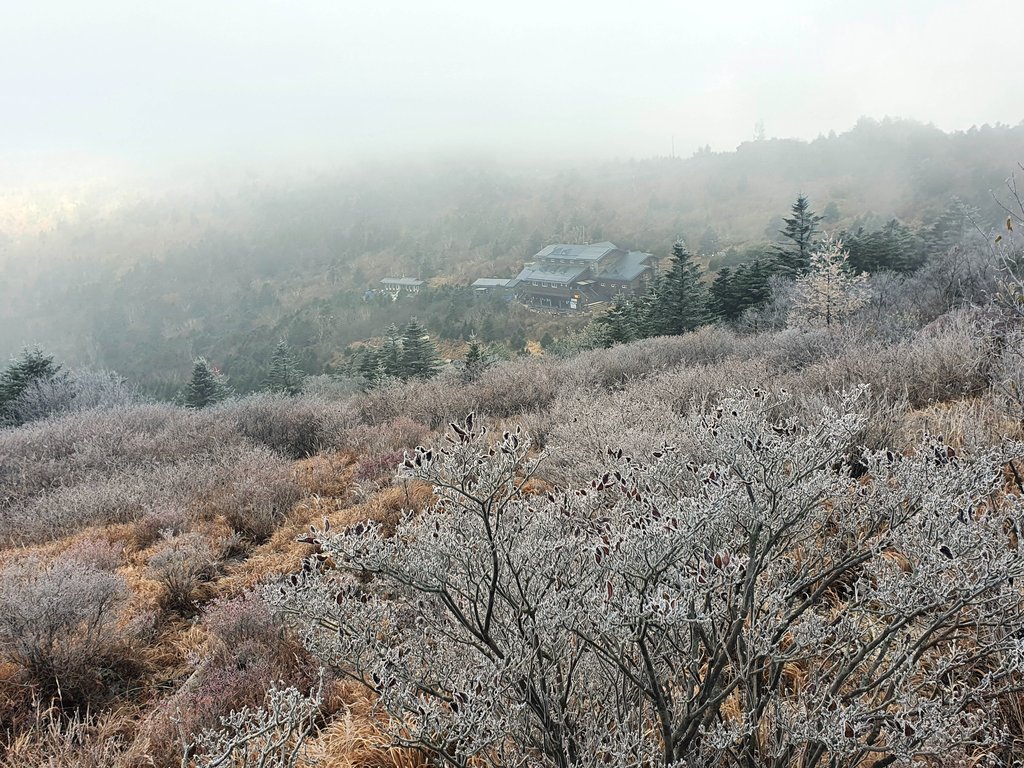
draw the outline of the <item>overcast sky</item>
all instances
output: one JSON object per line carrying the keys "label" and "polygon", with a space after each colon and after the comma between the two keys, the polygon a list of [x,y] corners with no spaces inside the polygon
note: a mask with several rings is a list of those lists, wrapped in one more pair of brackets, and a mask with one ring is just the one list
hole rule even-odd
{"label": "overcast sky", "polygon": [[9,167],[70,158],[143,165],[171,161],[251,163],[419,154],[426,151],[470,149],[495,156],[638,157],[669,154],[674,136],[677,155],[689,155],[699,144],[725,151],[750,138],[759,119],[770,136],[813,138],[821,132],[848,130],[860,115],[912,117],[948,130],[1024,119],[1018,50],[1024,25],[1024,3],[1009,0],[802,0],[798,2],[729,2],[565,0],[280,0],[25,0],[6,2],[0,22],[0,161]]}

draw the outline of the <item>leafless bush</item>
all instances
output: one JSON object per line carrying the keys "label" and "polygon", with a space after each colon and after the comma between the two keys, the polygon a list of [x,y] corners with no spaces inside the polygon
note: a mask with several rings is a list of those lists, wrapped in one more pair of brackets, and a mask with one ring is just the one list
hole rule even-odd
{"label": "leafless bush", "polygon": [[987,385],[992,352],[989,323],[970,311],[957,311],[945,316],[904,342],[888,345],[875,340],[852,345],[838,356],[813,364],[798,374],[786,378],[787,386],[806,393],[834,392],[862,384],[870,384],[873,393],[893,399],[906,398],[912,407],[921,407],[931,403],[954,400],[983,391]]}
{"label": "leafless bush", "polygon": [[322,700],[320,689],[315,689],[306,696],[296,689],[273,685],[267,693],[264,707],[241,709],[221,718],[221,729],[203,731],[194,741],[185,733],[181,734],[184,745],[181,768],[297,768],[304,754],[306,741],[314,732]]}
{"label": "leafless bush", "polygon": [[619,388],[628,380],[650,377],[660,372],[692,365],[711,365],[736,356],[745,356],[749,351],[749,341],[724,328],[710,326],[685,335],[657,337],[606,349],[598,349],[583,353],[560,364],[560,388],[589,390]]}
{"label": "leafless bush", "polygon": [[59,694],[66,704],[85,703],[102,690],[111,675],[128,663],[124,644],[116,628],[120,607],[127,593],[124,581],[114,574],[77,561],[61,560],[47,566],[32,558],[26,558],[0,571],[0,649],[27,673],[33,684],[46,694]]}
{"label": "leafless bush", "polygon": [[336,375],[314,375],[305,377],[302,382],[302,394],[306,397],[329,402],[346,401],[359,392],[363,385],[362,379]]}
{"label": "leafless bush", "polygon": [[976,243],[968,246],[958,246],[945,252],[932,254],[927,262],[902,285],[901,304],[911,307],[921,322],[928,322],[954,309],[972,305],[986,304],[997,294],[999,285],[998,261],[984,245]]}
{"label": "leafless bush", "polygon": [[767,364],[776,371],[784,373],[801,370],[820,361],[835,358],[856,342],[857,332],[851,328],[813,329],[790,328],[774,334],[766,334],[758,339],[762,345],[762,354]]}
{"label": "leafless bush", "polygon": [[290,397],[280,394],[263,393],[221,406],[216,410],[236,419],[238,432],[251,440],[268,447],[281,455],[295,459],[307,457],[336,445],[339,437],[354,420],[343,404],[307,397]]}
{"label": "leafless bush", "polygon": [[652,450],[652,438],[657,443],[677,443],[685,438],[678,428],[678,419],[668,400],[657,396],[649,389],[636,386],[626,390],[607,393],[567,392],[556,399],[551,409],[552,425],[547,440],[549,453],[538,472],[544,479],[567,485],[587,482],[596,470],[606,462],[609,446],[620,448],[628,455],[638,457],[646,455]]}
{"label": "leafless bush", "polygon": [[[194,459],[169,464],[125,469],[122,473],[113,469],[106,473],[93,472],[79,483],[59,486],[19,502],[10,504],[6,514],[0,521],[0,532],[7,541],[19,542],[48,540],[72,533],[90,525],[130,522],[147,516],[153,510],[185,510],[191,500],[204,498],[216,486],[217,478],[209,460]],[[238,455],[229,449],[228,455]]]}
{"label": "leafless bush", "polygon": [[237,597],[216,599],[207,605],[204,614],[204,624],[212,635],[218,639],[227,649],[237,648],[247,643],[254,643],[267,647],[280,644],[282,639],[282,627],[271,611],[265,600],[257,592],[248,592]]}
{"label": "leafless bush", "polygon": [[390,715],[390,731],[397,744],[424,746],[447,764],[568,766],[858,766],[926,763],[1005,765],[1014,739],[1002,706],[1014,702],[1024,661],[1019,635],[1024,604],[1017,580],[1024,578],[1024,555],[1017,543],[1024,501],[999,494],[1002,464],[1024,450],[967,456],[929,437],[909,453],[871,452],[862,477],[854,477],[841,457],[864,420],[855,410],[859,392],[803,423],[780,417],[779,402],[759,392],[725,398],[709,414],[693,414],[679,424],[698,448],[687,455],[649,441],[647,457],[612,452],[606,469],[582,489],[557,489],[533,496],[525,490],[538,467],[526,436],[509,431],[495,444],[468,418],[441,447],[418,450],[406,463],[408,475],[433,483],[436,505],[402,520],[393,535],[370,521],[316,536],[336,569],[309,567],[266,593],[302,627],[308,648],[370,689]]}
{"label": "leafless bush", "polygon": [[453,418],[451,414],[463,412],[472,399],[472,389],[464,386],[455,373],[443,373],[431,379],[405,382],[396,380],[361,394],[354,401],[363,424],[375,425],[404,417],[436,428]]}
{"label": "leafless bush", "polygon": [[151,468],[157,465],[212,458],[246,442],[230,421],[209,412],[182,409],[167,405],[137,405],[65,415],[12,430],[0,430],[0,466],[4,467],[0,502],[23,498],[59,487],[72,485],[99,477],[109,477]]}
{"label": "leafless bush", "polygon": [[[554,399],[558,390],[557,375],[551,366],[540,360],[528,359],[493,366],[482,374],[474,386],[468,389],[472,405],[480,411],[496,418],[504,418],[548,406]],[[467,411],[453,412],[447,409],[444,424],[454,420]]]}
{"label": "leafless bush", "polygon": [[170,609],[185,614],[193,613],[202,594],[202,587],[215,576],[217,567],[216,555],[211,544],[204,535],[197,533],[188,533],[168,538],[149,559],[148,567],[151,577],[160,582],[165,590],[164,603]]}
{"label": "leafless bush", "polygon": [[675,413],[704,412],[717,403],[723,394],[739,386],[766,387],[771,383],[771,372],[760,359],[744,360],[727,360],[718,364],[706,365],[697,364],[659,375],[651,380],[639,383],[632,389],[633,396],[650,400],[655,399],[667,403]]}
{"label": "leafless bush", "polygon": [[377,457],[411,449],[422,443],[430,433],[429,427],[408,417],[400,416],[388,421],[372,425],[361,425],[350,430],[345,436],[346,446],[356,454],[362,457]]}
{"label": "leafless bush", "polygon": [[252,449],[226,465],[223,471],[227,484],[214,507],[223,513],[229,525],[236,531],[257,542],[266,541],[302,495],[291,465],[266,449]]}
{"label": "leafless bush", "polygon": [[1017,331],[1008,334],[994,366],[993,377],[993,388],[1002,398],[1009,413],[1024,426],[1024,331]]}
{"label": "leafless bush", "polygon": [[43,379],[33,383],[12,403],[7,406],[8,417],[16,424],[22,424],[63,414],[93,409],[131,406],[139,401],[139,396],[121,377],[110,371],[76,370],[66,375]]}
{"label": "leafless bush", "polygon": [[92,536],[75,542],[61,554],[62,558],[80,563],[103,571],[112,571],[121,565],[124,554],[124,545],[120,543],[115,543],[104,537],[98,536]]}

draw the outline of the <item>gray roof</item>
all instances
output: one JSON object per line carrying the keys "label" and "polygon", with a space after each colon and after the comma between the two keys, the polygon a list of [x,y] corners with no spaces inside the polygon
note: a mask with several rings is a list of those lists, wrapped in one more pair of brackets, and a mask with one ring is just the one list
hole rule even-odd
{"label": "gray roof", "polygon": [[548,245],[535,255],[535,259],[539,260],[550,259],[567,259],[589,261],[599,261],[611,252],[620,250],[612,243],[606,241],[600,243],[583,245],[579,244],[556,244]]}
{"label": "gray roof", "polygon": [[572,283],[588,270],[587,266],[574,266],[570,265],[560,266],[548,264],[527,265],[516,278],[516,283],[526,280],[531,280],[567,284]]}
{"label": "gray roof", "polygon": [[412,278],[403,277],[399,278],[386,277],[381,280],[382,284],[389,286],[416,287],[424,286],[424,281]]}
{"label": "gray roof", "polygon": [[603,270],[597,275],[596,279],[630,281],[652,267],[646,262],[652,258],[652,254],[636,251],[631,251],[625,255],[614,264]]}
{"label": "gray roof", "polygon": [[471,287],[478,288],[499,288],[508,287],[512,281],[511,279],[493,278],[480,278],[473,282]]}

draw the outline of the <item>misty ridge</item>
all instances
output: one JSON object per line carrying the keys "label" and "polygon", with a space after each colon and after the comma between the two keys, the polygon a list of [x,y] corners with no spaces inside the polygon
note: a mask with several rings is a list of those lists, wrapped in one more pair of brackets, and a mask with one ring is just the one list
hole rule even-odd
{"label": "misty ridge", "polygon": [[[799,192],[825,217],[820,228],[833,234],[878,232],[895,221],[922,238],[945,217],[967,211],[971,221],[958,238],[996,229],[1002,213],[991,196],[1003,183],[1024,140],[1024,128],[996,125],[949,134],[912,121],[863,119],[849,131],[811,141],[766,139],[743,142],[734,153],[698,149],[692,156],[562,166],[501,164],[476,158],[365,164],[338,171],[293,172],[286,177],[233,174],[198,185],[79,187],[79,195],[62,187],[6,194],[0,228],[0,348],[10,357],[26,344],[38,343],[74,365],[116,370],[152,393],[167,398],[179,389],[195,357],[208,357],[244,392],[262,385],[261,365],[280,338],[289,341],[306,373],[341,373],[352,360],[350,345],[381,336],[392,319],[400,325],[417,315],[434,336],[461,337],[480,332],[486,313],[499,325],[485,340],[523,347],[524,338],[556,337],[575,323],[550,324],[503,306],[471,309],[472,291],[445,295],[482,277],[512,278],[545,245],[555,242],[612,242],[665,257],[671,244],[681,238],[711,275],[770,252],[780,240],[784,217]],[[421,278],[437,289],[435,306],[368,307],[364,294],[387,276]]]}

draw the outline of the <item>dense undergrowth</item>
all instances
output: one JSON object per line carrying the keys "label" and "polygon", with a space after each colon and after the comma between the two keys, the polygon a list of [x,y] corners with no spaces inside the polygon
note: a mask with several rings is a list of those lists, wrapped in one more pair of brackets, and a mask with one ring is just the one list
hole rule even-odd
{"label": "dense undergrowth", "polygon": [[[259,707],[272,683],[321,692],[299,765],[408,766],[428,764],[428,753],[393,746],[394,723],[377,695],[351,680],[353,671],[334,658],[320,681],[318,648],[264,602],[262,589],[289,575],[332,565],[309,528],[341,530],[373,520],[384,536],[407,523],[402,510],[426,510],[435,500],[428,482],[396,476],[396,467],[419,445],[440,444],[447,425],[472,413],[496,433],[519,426],[533,439],[531,457],[544,456],[524,493],[548,494],[555,488],[588,488],[606,467],[608,447],[645,458],[668,443],[679,456],[705,461],[706,441],[694,432],[695,419],[712,414],[725,396],[766,398],[776,404],[771,418],[798,425],[821,423],[824,413],[842,414],[850,392],[864,386],[857,399],[858,416],[830,459],[856,479],[873,476],[868,450],[910,456],[919,451],[923,435],[948,447],[951,456],[999,455],[1000,474],[989,478],[989,503],[1007,505],[1022,493],[1019,442],[1023,437],[1021,331],[994,308],[965,306],[951,310],[923,327],[883,333],[869,321],[826,330],[789,330],[742,334],[720,327],[582,353],[565,359],[526,359],[495,366],[468,384],[446,374],[429,381],[397,383],[336,400],[263,394],[197,411],[167,405],[135,404],[80,411],[0,431],[0,709],[2,764],[24,766],[179,766],[182,747],[241,707]],[[1020,695],[1001,689],[982,703],[1000,740],[962,752],[963,759],[1007,761],[1024,756]],[[927,763],[923,750],[899,755],[900,764]],[[865,756],[863,764],[887,764],[885,751]]]}

